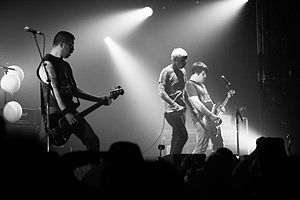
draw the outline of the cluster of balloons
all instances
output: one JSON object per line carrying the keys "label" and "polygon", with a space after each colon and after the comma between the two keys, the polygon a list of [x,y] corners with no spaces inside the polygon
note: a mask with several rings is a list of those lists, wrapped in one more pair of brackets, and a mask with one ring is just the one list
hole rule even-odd
{"label": "cluster of balloons", "polygon": [[[22,69],[18,66],[14,65],[7,67],[5,74],[1,79],[1,87],[4,91],[8,93],[13,94],[18,91],[24,78],[24,73]],[[20,104],[18,102],[14,101],[9,101],[11,102],[6,103],[3,109],[3,115],[6,120],[10,122],[15,122],[19,120],[21,118],[22,114],[22,108]]]}

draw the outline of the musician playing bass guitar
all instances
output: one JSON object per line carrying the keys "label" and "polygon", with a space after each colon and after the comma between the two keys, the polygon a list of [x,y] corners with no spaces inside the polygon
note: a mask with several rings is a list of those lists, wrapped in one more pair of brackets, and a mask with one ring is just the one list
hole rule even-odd
{"label": "musician playing bass guitar", "polygon": [[224,106],[219,108],[219,113],[214,112],[216,108],[214,103],[211,99],[206,87],[204,83],[206,78],[208,74],[208,67],[202,62],[195,62],[192,66],[192,74],[190,78],[186,84],[187,100],[187,104],[190,108],[191,112],[191,117],[195,127],[197,130],[197,142],[195,148],[192,153],[195,154],[204,154],[208,147],[209,141],[210,139],[213,146],[213,151],[215,151],[219,148],[224,146],[220,127],[218,126],[217,122],[220,122],[220,114],[224,112],[225,110]]}
{"label": "musician playing bass guitar", "polygon": [[[37,70],[37,75],[40,80],[41,90],[41,100],[42,114],[44,119],[47,112],[46,107],[46,102],[49,102],[49,119],[50,129],[58,125],[58,121],[62,116],[67,122],[67,123],[76,127],[72,131],[79,139],[86,146],[87,150],[96,151],[100,151],[100,143],[99,139],[87,121],[83,118],[79,119],[74,116],[79,112],[76,109],[80,106],[79,98],[82,99],[94,102],[102,101],[104,105],[110,105],[112,101],[107,96],[99,97],[86,93],[78,88],[75,81],[70,64],[64,59],[70,57],[74,50],[74,42],[75,38],[73,34],[65,31],[60,31],[55,35],[50,53],[46,54],[43,60],[44,65],[40,65]],[[40,136],[42,142],[46,145],[47,132],[45,128],[48,123],[44,122],[42,125]],[[47,98],[47,94],[49,94],[49,98]],[[51,145],[51,139],[50,141],[50,147]]]}

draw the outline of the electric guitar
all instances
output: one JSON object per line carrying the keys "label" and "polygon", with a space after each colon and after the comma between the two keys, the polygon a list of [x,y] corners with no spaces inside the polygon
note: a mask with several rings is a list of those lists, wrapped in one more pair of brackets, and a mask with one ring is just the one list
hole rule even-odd
{"label": "electric guitar", "polygon": [[[61,113],[57,113],[57,114],[50,115],[50,119],[52,126],[51,128],[50,126],[49,136],[50,144],[56,146],[63,146],[68,140],[71,135],[77,127],[77,124],[70,125],[66,119]],[[100,100],[100,101],[96,103],[79,113],[75,114],[75,118],[78,120],[82,119],[85,116],[89,114],[96,109],[105,104],[105,100]],[[105,96],[107,97],[115,100],[119,95],[123,95],[124,94],[124,90],[119,86],[112,90],[111,89],[109,96]]]}
{"label": "electric guitar", "polygon": [[[214,105],[211,112],[218,116],[222,115],[225,109],[225,107],[231,97],[235,94],[235,90],[230,90],[227,94],[227,95],[223,102],[217,107]],[[208,116],[204,116],[203,120],[206,125],[206,127],[217,129],[219,128],[222,122],[222,120],[223,119],[219,118],[216,120],[211,120]]]}

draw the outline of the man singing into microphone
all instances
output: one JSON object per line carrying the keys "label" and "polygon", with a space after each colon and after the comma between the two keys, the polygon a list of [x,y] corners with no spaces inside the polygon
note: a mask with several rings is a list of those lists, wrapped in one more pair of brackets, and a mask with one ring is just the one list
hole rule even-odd
{"label": "man singing into microphone", "polygon": [[[76,109],[80,106],[79,98],[82,99],[95,102],[103,101],[104,105],[111,105],[111,99],[107,97],[97,97],[87,93],[78,88],[73,75],[72,69],[69,63],[64,60],[69,57],[70,57],[74,50],[74,42],[75,38],[73,34],[65,31],[60,31],[55,35],[50,53],[45,55],[43,59],[46,66],[40,65],[37,70],[37,74],[41,84],[41,106],[44,119],[47,112],[46,107],[48,101],[49,108],[49,116],[50,130],[58,126],[58,119],[65,118],[70,127],[77,127],[72,129],[72,133],[76,135],[87,148],[87,150],[96,151],[100,151],[100,143],[98,138],[89,124],[84,118],[79,119],[74,116],[79,112]],[[40,136],[43,143],[46,141],[47,132],[45,130],[46,122],[42,124],[41,132]],[[46,94],[50,94],[48,99]]]}
{"label": "man singing into microphone", "polygon": [[223,140],[220,128],[216,128],[214,122],[219,119],[220,116],[216,116],[213,111],[215,105],[210,96],[206,87],[204,83],[207,77],[208,73],[208,67],[202,62],[195,62],[192,66],[192,74],[190,78],[186,84],[187,100],[187,104],[190,108],[191,112],[191,117],[195,127],[197,130],[197,143],[192,153],[195,154],[201,154],[206,153],[210,139],[213,146],[213,151],[216,151],[218,148],[223,147]]}

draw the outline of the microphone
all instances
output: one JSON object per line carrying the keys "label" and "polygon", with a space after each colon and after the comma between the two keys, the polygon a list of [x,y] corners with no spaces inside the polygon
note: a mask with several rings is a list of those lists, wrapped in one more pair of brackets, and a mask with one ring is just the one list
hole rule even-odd
{"label": "microphone", "polygon": [[220,77],[224,80],[226,84],[230,86],[231,84],[225,77],[223,74],[222,76]]}
{"label": "microphone", "polygon": [[43,35],[43,33],[39,31],[32,29],[27,26],[23,29],[27,32],[30,32],[34,34],[38,34]]}

